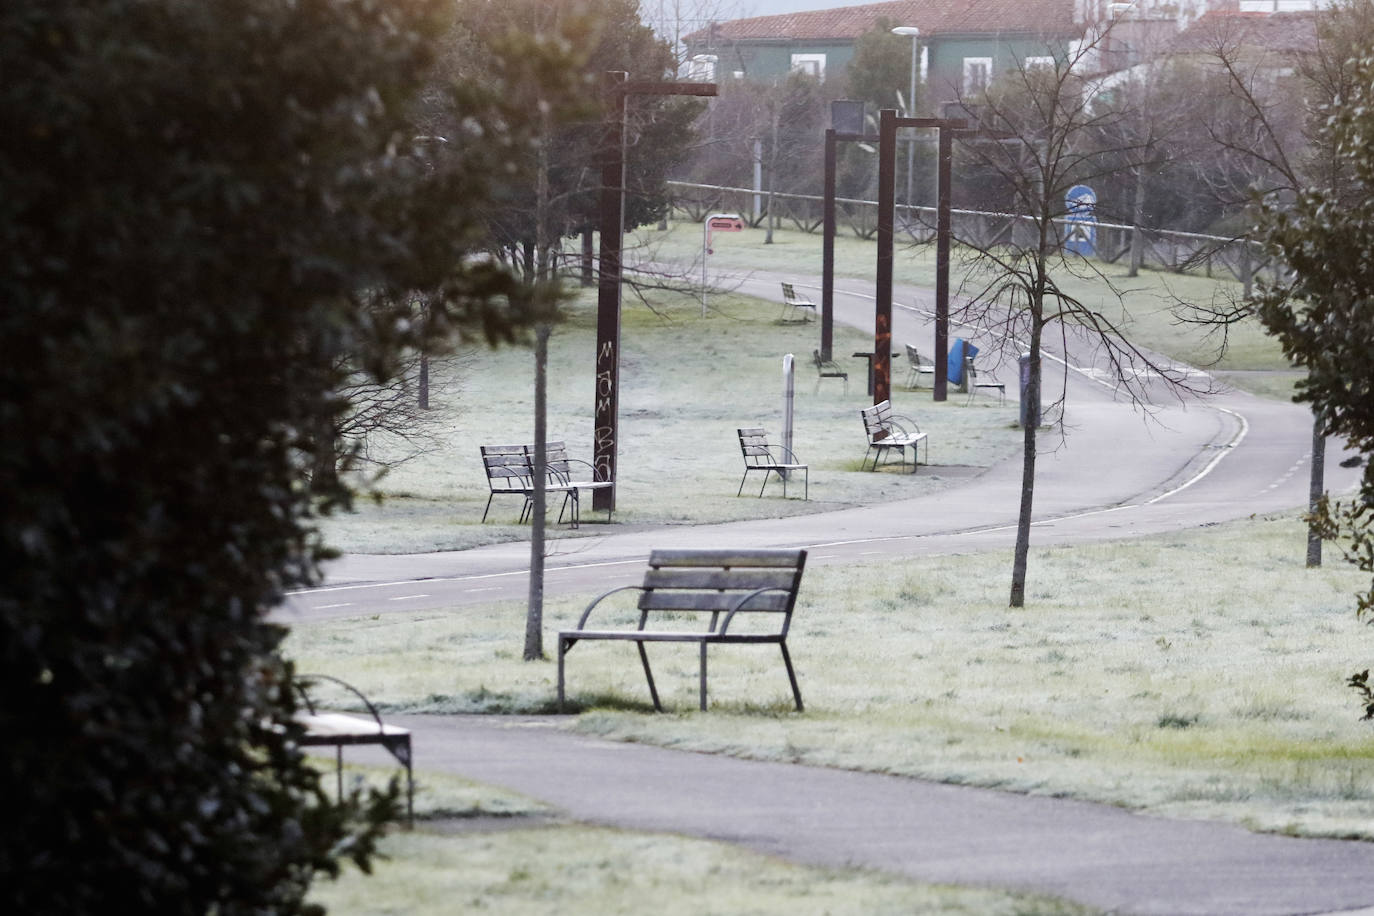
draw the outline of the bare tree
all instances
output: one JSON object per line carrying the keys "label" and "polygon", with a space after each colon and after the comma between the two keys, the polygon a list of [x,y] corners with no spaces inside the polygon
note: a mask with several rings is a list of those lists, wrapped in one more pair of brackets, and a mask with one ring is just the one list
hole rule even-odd
{"label": "bare tree", "polygon": [[[1044,381],[1043,358],[1046,335],[1056,325],[1061,347],[1094,350],[1096,362],[1116,379],[1120,390],[1141,408],[1150,406],[1152,380],[1160,380],[1175,396],[1192,384],[1187,374],[1164,364],[1129,341],[1117,319],[1072,295],[1062,281],[1090,275],[1101,282],[1111,282],[1087,260],[1064,250],[1062,230],[1069,187],[1109,170],[1095,141],[1120,113],[1096,102],[1099,86],[1080,75],[1106,35],[1105,29],[1074,45],[1063,45],[1052,66],[1021,67],[997,82],[980,98],[961,101],[979,113],[983,130],[967,137],[961,151],[1000,186],[1020,227],[992,244],[972,245],[975,252],[964,287],[968,302],[956,313],[960,321],[988,328],[1003,345],[1029,352],[1026,397],[1039,405]],[[1012,607],[1024,606],[1038,449],[1037,426],[1028,422],[1023,430],[1023,474],[1010,597]],[[1056,407],[1062,405],[1067,388],[1067,365]],[[1133,146],[1119,152],[1139,152]]]}

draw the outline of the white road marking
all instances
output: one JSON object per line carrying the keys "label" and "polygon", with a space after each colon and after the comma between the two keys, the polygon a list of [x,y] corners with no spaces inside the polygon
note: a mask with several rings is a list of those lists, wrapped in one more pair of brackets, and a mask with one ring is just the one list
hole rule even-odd
{"label": "white road marking", "polygon": [[410,595],[393,597],[387,600],[394,601],[400,601],[431,597],[427,594],[416,594]]}
{"label": "white road marking", "polygon": [[343,603],[312,606],[312,609],[319,610],[353,606],[351,602]]}

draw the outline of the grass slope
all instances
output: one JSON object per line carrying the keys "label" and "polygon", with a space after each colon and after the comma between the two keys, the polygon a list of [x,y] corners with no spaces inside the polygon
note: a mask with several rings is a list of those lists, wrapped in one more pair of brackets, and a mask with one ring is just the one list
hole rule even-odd
{"label": "grass slope", "polygon": [[[771,647],[721,649],[712,654],[712,711],[695,714],[695,648],[655,647],[656,675],[670,715],[647,714],[647,692],[630,646],[581,644],[568,661],[571,698],[584,710],[569,727],[609,737],[751,757],[868,770],[1101,801],[1170,815],[1228,820],[1262,830],[1374,839],[1374,744],[1343,679],[1368,664],[1367,633],[1349,611],[1359,575],[1341,565],[1304,569],[1305,527],[1292,518],[1254,520],[1155,538],[1037,551],[1025,610],[1005,607],[1006,558],[999,553],[919,558],[876,566],[809,568],[790,642],[808,712],[791,714],[785,674]],[[302,669],[342,675],[389,710],[434,712],[551,712],[556,665],[521,662],[524,605],[505,603],[475,608],[354,619],[296,626],[286,645]],[[551,601],[544,611],[548,631],[572,625],[586,598]]]}

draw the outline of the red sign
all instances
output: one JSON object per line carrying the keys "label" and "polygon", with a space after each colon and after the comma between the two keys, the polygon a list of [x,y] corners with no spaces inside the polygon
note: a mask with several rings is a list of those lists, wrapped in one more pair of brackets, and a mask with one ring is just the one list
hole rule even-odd
{"label": "red sign", "polygon": [[712,217],[708,223],[708,228],[713,231],[743,231],[745,227],[742,219],[738,217]]}

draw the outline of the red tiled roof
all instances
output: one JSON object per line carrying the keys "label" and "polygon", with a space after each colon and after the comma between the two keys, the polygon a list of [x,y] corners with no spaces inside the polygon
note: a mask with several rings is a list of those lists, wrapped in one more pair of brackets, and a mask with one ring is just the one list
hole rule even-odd
{"label": "red tiled roof", "polygon": [[[897,24],[918,27],[925,34],[1007,32],[1063,34],[1074,32],[1073,12],[1074,0],[891,0],[865,5],[732,20],[715,24],[715,37],[720,40],[737,41],[855,39],[871,30],[879,18],[886,18]],[[685,37],[690,43],[705,40],[709,30],[700,30]]]}
{"label": "red tiled roof", "polygon": [[1220,47],[1244,45],[1282,52],[1299,52],[1311,50],[1316,44],[1317,13],[1310,11],[1266,13],[1219,12],[1214,11],[1206,14],[1177,36],[1172,46],[1174,52],[1211,51]]}

